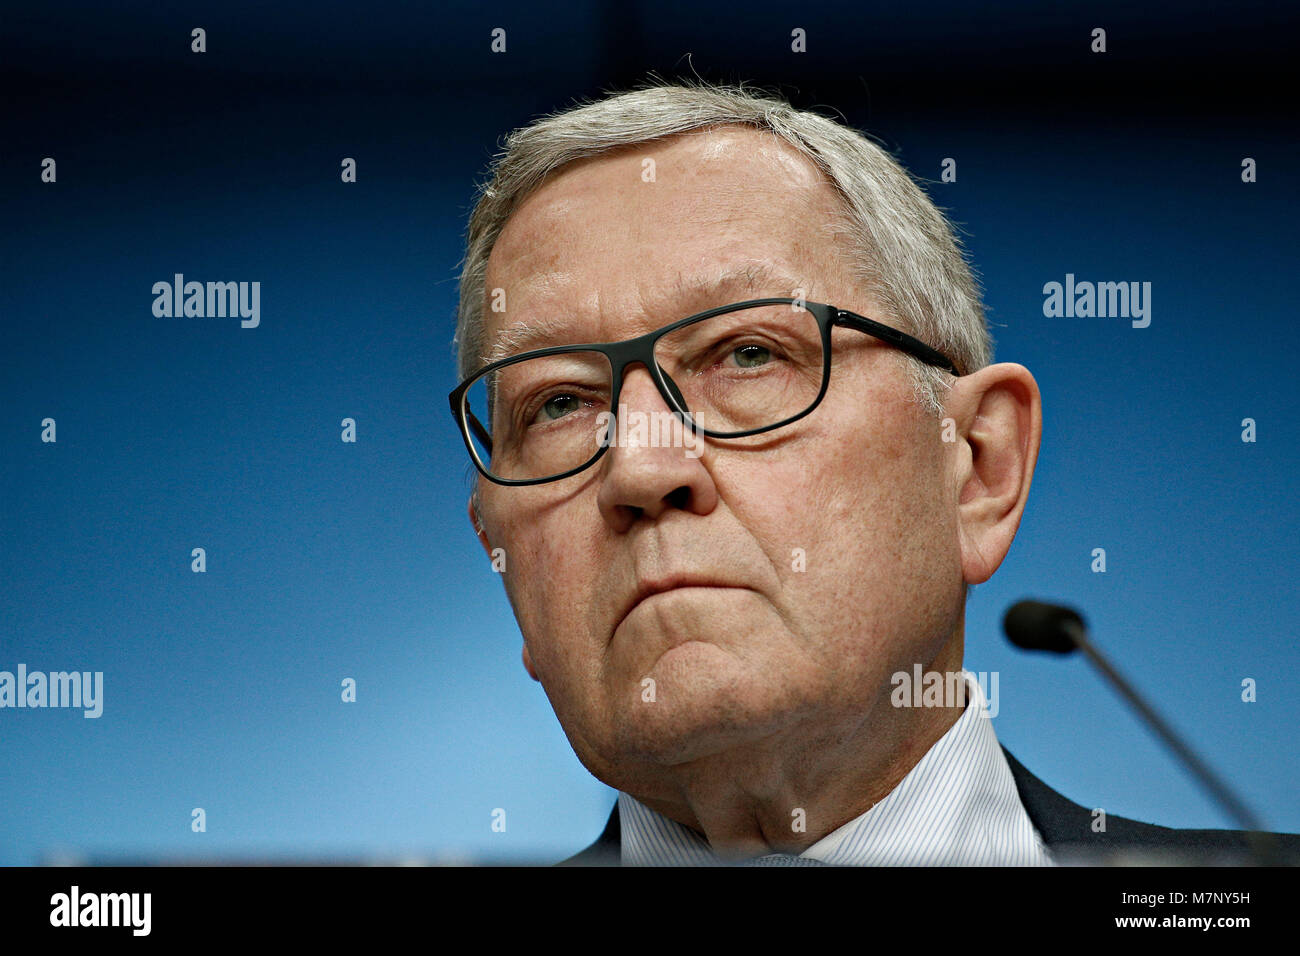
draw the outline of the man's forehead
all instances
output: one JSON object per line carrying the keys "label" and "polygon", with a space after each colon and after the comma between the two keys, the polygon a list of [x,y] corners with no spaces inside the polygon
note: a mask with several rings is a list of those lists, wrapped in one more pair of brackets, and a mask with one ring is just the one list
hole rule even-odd
{"label": "man's forehead", "polygon": [[[567,163],[553,172],[514,209],[496,240],[486,267],[490,285],[521,292],[560,273],[620,254],[631,263],[641,263],[648,253],[664,259],[679,251],[698,259],[691,246],[716,252],[719,238],[741,234],[769,243],[799,239],[807,217],[814,220],[840,208],[838,195],[823,172],[809,159],[776,135],[741,126],[724,126],[616,148]],[[749,254],[764,258],[766,254],[754,250]]]}

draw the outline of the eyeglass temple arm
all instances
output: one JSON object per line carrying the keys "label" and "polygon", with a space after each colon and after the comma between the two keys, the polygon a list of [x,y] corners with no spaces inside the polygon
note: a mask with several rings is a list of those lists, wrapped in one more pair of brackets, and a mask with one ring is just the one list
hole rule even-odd
{"label": "eyeglass temple arm", "polygon": [[840,325],[853,328],[880,339],[928,364],[939,367],[958,377],[962,374],[948,357],[913,336],[860,315],[841,309],[835,309],[834,323]]}
{"label": "eyeglass temple arm", "polygon": [[460,420],[462,416],[459,403],[464,402],[464,419],[485,447],[490,453],[492,448],[490,437],[477,418],[469,409],[468,397],[463,396],[463,387],[452,392],[449,396],[449,402],[453,416]]}
{"label": "eyeglass temple arm", "polygon": [[464,419],[488,452],[490,454],[492,450],[492,442],[489,434],[474,414],[470,411],[468,401],[466,398],[464,412]]}

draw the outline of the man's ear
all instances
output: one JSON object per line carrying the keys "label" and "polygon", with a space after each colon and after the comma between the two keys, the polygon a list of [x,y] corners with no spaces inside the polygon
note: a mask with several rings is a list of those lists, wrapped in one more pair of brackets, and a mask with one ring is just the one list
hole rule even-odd
{"label": "man's ear", "polygon": [[[467,512],[475,533],[488,556],[492,558],[492,547],[483,529],[476,510],[473,496],[471,496],[467,505]],[[532,663],[526,643],[522,650],[523,665],[533,680],[541,682]]]}
{"label": "man's ear", "polygon": [[467,504],[467,512],[475,533],[488,556],[492,558],[492,549],[490,544],[482,527],[475,505],[474,498],[472,494]]}
{"label": "man's ear", "polygon": [[1041,439],[1042,421],[1041,397],[1036,381],[1027,369],[1018,364],[1000,363],[955,380],[944,407],[957,423],[960,444],[956,467],[957,513],[963,575],[968,584],[979,584],[989,579],[1007,555],[1025,509]]}
{"label": "man's ear", "polygon": [[541,682],[532,663],[528,648],[525,642],[522,649],[522,658],[525,668],[534,681]]}

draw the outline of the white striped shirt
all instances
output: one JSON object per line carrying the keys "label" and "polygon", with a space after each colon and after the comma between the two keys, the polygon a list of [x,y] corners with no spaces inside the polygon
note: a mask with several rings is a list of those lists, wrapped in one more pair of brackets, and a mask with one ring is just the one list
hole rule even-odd
{"label": "white striped shirt", "polygon": [[[972,673],[963,669],[969,703],[961,716],[882,801],[808,847],[799,856],[833,865],[883,866],[898,865],[1053,865],[1053,861],[1020,800],[1015,782],[985,710],[984,692]],[[715,865],[720,862],[703,837],[621,792],[618,797],[622,865],[643,866]]]}

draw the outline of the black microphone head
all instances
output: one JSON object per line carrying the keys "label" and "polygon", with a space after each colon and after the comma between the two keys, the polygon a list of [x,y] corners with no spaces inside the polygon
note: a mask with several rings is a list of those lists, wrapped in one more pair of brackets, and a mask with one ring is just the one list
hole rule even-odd
{"label": "black microphone head", "polygon": [[1032,600],[1022,600],[1010,608],[1004,616],[1003,627],[1010,642],[1025,650],[1042,650],[1065,654],[1073,652],[1077,647],[1069,628],[1063,625],[1072,624],[1082,631],[1085,627],[1082,617],[1074,610],[1063,606]]}

